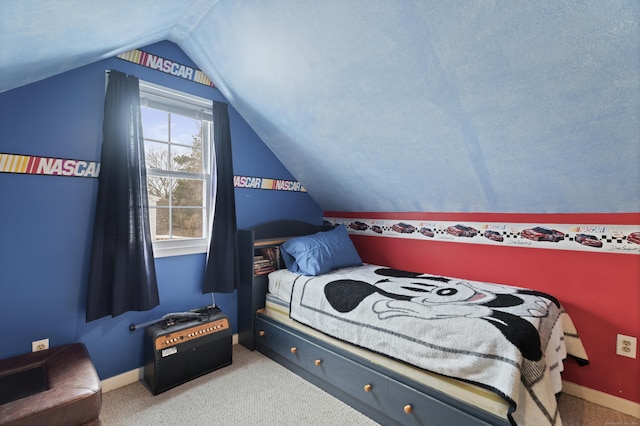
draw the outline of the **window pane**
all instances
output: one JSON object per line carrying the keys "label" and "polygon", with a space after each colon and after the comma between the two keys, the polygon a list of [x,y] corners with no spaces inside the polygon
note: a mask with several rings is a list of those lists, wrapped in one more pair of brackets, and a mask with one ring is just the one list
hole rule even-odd
{"label": "window pane", "polygon": [[171,114],[171,142],[191,146],[195,144],[201,145],[201,121],[196,119],[183,116],[176,114]]}
{"label": "window pane", "polygon": [[149,207],[162,206],[169,206],[169,197],[172,191],[172,182],[170,178],[167,177],[147,176],[148,200]]}
{"label": "window pane", "polygon": [[172,145],[172,164],[173,170],[196,172],[200,173],[203,171],[202,158],[202,149],[195,147],[189,148],[176,145]]}
{"label": "window pane", "polygon": [[153,240],[166,240],[170,239],[170,234],[169,230],[170,226],[169,214],[170,210],[167,208],[149,208],[149,219],[152,237]]}
{"label": "window pane", "polygon": [[146,167],[149,168],[168,170],[169,165],[168,162],[168,144],[164,143],[152,142],[146,140],[144,141],[145,159]]}
{"label": "window pane", "polygon": [[143,134],[144,138],[164,141],[168,142],[168,119],[169,113],[151,108],[145,107],[141,107],[141,112],[143,124]]}
{"label": "window pane", "polygon": [[176,179],[175,182],[172,194],[172,206],[182,206],[203,207],[203,186],[204,182],[202,180],[184,179]]}
{"label": "window pane", "polygon": [[173,238],[200,238],[204,237],[203,228],[203,209],[183,208],[172,208],[172,234]]}

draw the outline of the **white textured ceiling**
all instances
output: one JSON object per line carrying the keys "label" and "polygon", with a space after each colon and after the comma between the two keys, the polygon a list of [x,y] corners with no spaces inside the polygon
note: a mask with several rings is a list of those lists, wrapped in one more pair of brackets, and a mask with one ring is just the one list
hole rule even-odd
{"label": "white textured ceiling", "polygon": [[177,43],[213,82],[324,210],[347,211],[503,212],[640,212],[640,3],[636,0],[535,1],[285,0],[112,0],[108,2],[80,0],[0,0],[0,92],[165,39]]}

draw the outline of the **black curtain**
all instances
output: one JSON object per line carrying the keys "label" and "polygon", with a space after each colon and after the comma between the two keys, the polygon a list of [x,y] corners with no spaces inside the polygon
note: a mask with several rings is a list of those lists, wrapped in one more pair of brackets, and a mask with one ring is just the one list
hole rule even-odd
{"label": "black curtain", "polygon": [[233,169],[229,118],[227,104],[213,101],[213,114],[216,167],[216,189],[214,218],[202,292],[207,293],[213,292],[228,293],[233,292],[237,286],[236,282],[239,270],[238,263],[236,211],[233,181]]}
{"label": "black curtain", "polygon": [[94,226],[87,298],[86,320],[91,321],[108,315],[115,316],[128,311],[142,311],[151,309],[159,304],[159,300],[148,216],[147,188],[138,78],[110,70],[104,108],[103,138],[99,184]]}

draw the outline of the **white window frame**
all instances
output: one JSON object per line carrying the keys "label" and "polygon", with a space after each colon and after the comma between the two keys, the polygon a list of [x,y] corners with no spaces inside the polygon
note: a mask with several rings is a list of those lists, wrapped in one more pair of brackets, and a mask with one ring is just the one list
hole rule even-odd
{"label": "white window frame", "polygon": [[141,106],[149,107],[203,120],[211,123],[208,129],[203,129],[203,150],[204,168],[203,173],[176,171],[169,172],[156,169],[146,168],[147,176],[156,176],[184,178],[196,178],[204,181],[203,190],[204,194],[203,229],[205,237],[195,238],[153,241],[153,249],[155,258],[182,255],[204,253],[208,253],[213,215],[213,201],[214,195],[212,175],[215,168],[213,141],[213,128],[212,101],[207,99],[144,81],[139,80]]}

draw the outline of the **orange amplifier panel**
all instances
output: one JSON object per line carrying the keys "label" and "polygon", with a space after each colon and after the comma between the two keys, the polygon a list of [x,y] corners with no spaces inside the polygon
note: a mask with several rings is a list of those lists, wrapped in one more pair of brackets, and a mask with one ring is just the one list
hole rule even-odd
{"label": "orange amplifier panel", "polygon": [[215,321],[197,325],[177,331],[159,336],[156,337],[155,342],[155,349],[160,350],[174,346],[177,344],[186,342],[193,339],[197,339],[215,333],[225,330],[229,328],[229,322],[227,318],[223,318]]}

